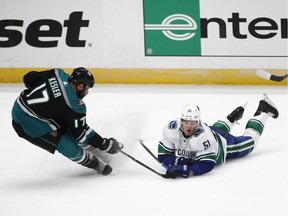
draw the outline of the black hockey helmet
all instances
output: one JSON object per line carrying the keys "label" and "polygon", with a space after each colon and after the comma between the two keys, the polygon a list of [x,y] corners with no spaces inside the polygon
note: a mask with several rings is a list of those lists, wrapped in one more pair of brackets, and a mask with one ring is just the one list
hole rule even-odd
{"label": "black hockey helmet", "polygon": [[77,87],[80,84],[84,84],[84,90],[80,92],[79,91],[77,92],[78,96],[83,97],[87,94],[89,88],[92,88],[94,85],[94,78],[91,72],[85,68],[83,67],[79,67],[74,69],[70,77],[70,81],[74,83]]}

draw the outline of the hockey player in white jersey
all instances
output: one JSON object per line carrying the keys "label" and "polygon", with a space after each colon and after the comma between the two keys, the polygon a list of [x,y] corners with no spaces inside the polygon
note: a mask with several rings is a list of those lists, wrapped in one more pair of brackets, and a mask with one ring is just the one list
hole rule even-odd
{"label": "hockey player in white jersey", "polygon": [[233,136],[230,132],[235,123],[242,118],[244,110],[242,106],[237,107],[232,113],[228,115],[226,120],[222,121],[217,121],[213,126],[209,126],[201,120],[201,114],[198,106],[188,104],[184,108],[180,118],[169,122],[163,129],[163,137],[158,146],[158,159],[167,169],[166,176],[173,178],[180,176],[187,178],[191,176],[201,175],[211,171],[217,165],[224,164],[227,159],[239,158],[251,153],[256,146],[261,135],[268,117],[277,118],[279,114],[277,108],[268,97],[264,93],[264,98],[260,101],[256,112],[252,118],[248,120],[244,134],[241,136]]}

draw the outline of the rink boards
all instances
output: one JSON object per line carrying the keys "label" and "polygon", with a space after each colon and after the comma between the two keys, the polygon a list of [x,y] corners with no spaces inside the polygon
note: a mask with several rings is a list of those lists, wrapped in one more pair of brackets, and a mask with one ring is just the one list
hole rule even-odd
{"label": "rink boards", "polygon": [[[182,69],[178,68],[172,69],[162,69],[140,68],[133,69],[131,68],[89,68],[95,78],[95,83],[136,84],[205,84],[250,85],[287,85],[287,79],[280,82],[276,82],[264,79],[256,75],[256,69]],[[0,83],[21,83],[23,75],[29,71],[40,71],[50,68],[0,68]],[[286,74],[288,70],[282,69],[267,69],[266,71],[272,74],[279,76]],[[73,68],[64,68],[68,73],[72,72]]]}

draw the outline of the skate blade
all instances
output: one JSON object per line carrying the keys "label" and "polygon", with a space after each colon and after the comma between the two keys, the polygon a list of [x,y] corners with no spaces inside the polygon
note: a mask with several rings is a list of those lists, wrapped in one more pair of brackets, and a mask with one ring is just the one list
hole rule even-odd
{"label": "skate blade", "polygon": [[278,108],[276,106],[268,96],[264,93],[263,94],[263,100],[264,100],[269,104],[272,106],[278,111]]}

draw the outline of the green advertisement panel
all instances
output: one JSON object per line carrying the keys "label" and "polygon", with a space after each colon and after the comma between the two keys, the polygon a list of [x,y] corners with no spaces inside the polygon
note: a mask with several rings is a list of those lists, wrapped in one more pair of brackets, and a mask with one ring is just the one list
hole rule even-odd
{"label": "green advertisement panel", "polygon": [[145,54],[147,56],[201,56],[201,40],[200,15],[199,0],[143,0],[144,18]]}

